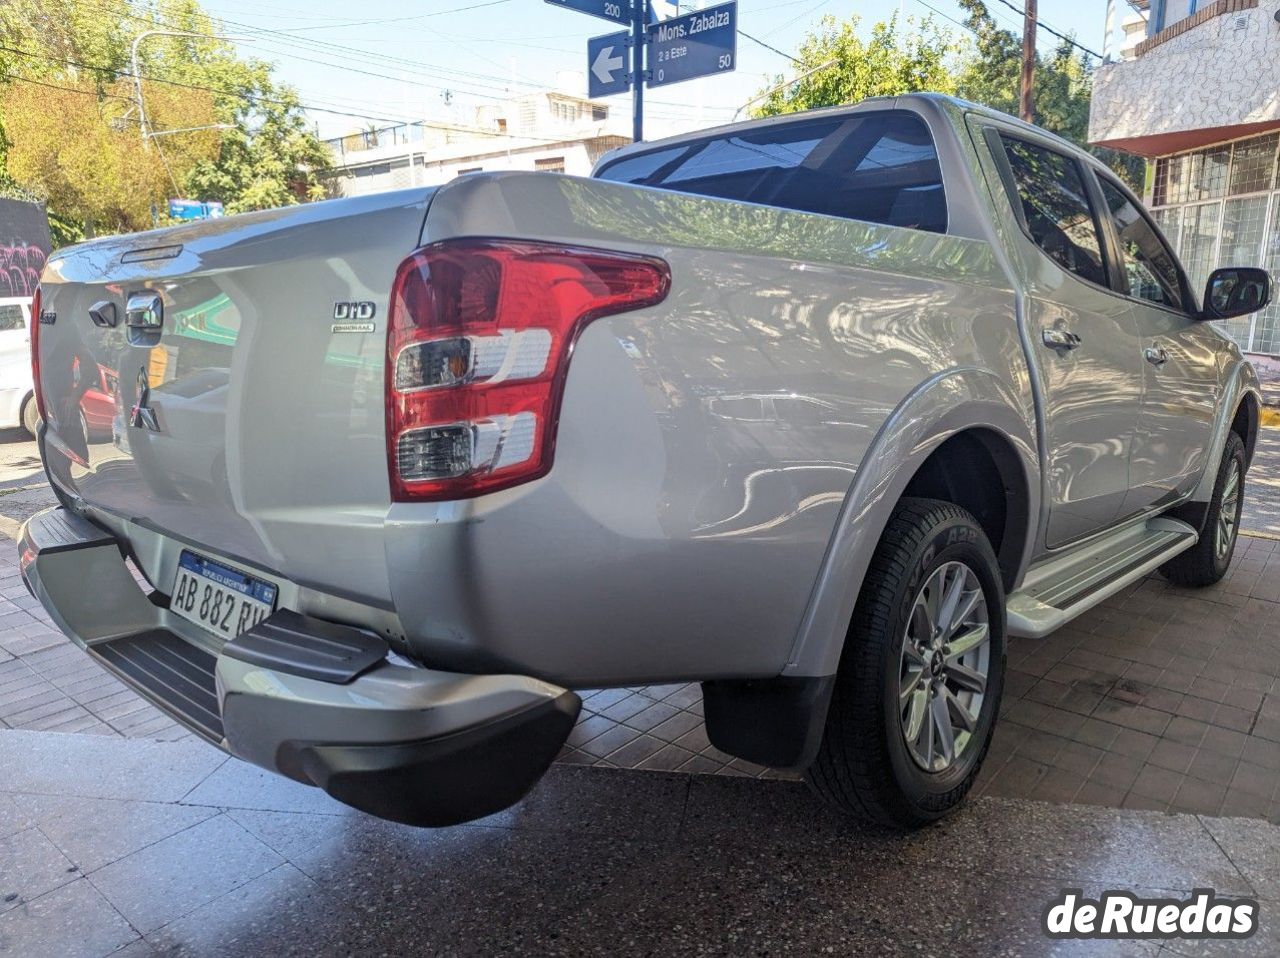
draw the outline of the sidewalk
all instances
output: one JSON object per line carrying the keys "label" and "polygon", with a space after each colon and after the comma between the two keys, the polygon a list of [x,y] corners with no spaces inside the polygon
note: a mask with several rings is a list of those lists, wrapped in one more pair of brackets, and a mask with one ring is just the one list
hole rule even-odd
{"label": "sidewalk", "polygon": [[0,730],[0,952],[25,958],[168,954],[231,956],[365,954],[478,955],[710,954],[963,955],[1190,955],[1210,952],[1194,942],[1051,942],[1039,933],[1040,914],[1062,888],[1128,889],[1145,897],[1182,897],[1202,886],[1261,900],[1262,929],[1249,941],[1220,944],[1216,954],[1272,956],[1280,951],[1280,828],[1261,822],[980,798],[946,823],[906,836],[865,828],[832,816],[801,784],[559,766],[517,807],[472,825],[420,831],[348,812],[312,790],[256,771],[195,740],[170,743]]}

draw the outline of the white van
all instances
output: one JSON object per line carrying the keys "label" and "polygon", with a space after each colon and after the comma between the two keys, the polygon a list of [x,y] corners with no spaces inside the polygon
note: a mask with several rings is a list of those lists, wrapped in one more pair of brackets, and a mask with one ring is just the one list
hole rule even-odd
{"label": "white van", "polygon": [[0,297],[0,429],[22,425],[34,438],[39,417],[33,393],[30,347],[31,297]]}

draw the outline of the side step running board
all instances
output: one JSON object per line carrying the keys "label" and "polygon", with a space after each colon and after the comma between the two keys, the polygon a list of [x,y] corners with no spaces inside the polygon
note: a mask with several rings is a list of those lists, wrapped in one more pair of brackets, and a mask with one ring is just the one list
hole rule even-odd
{"label": "side step running board", "polygon": [[1119,530],[1060,556],[1041,562],[1030,570],[1020,590],[1009,595],[1007,602],[1008,632],[1015,636],[1038,638],[1045,636],[1150,572],[1197,542],[1199,534],[1189,524],[1166,517],[1158,517]]}

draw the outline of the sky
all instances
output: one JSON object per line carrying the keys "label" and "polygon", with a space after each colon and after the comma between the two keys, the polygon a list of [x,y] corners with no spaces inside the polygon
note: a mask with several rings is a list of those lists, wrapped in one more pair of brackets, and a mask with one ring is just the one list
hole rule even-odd
{"label": "sky", "polygon": [[[585,95],[586,39],[618,29],[609,22],[535,0],[302,0],[205,0],[205,6],[235,38],[242,54],[275,62],[278,78],[294,86],[323,137],[337,136],[367,126],[425,117],[468,123],[475,106],[539,88],[555,87]],[[773,83],[778,75],[795,75],[788,57],[823,15],[862,17],[861,31],[897,12],[918,19],[928,16],[961,34],[963,14],[953,0],[738,0],[739,28],[782,54],[739,35],[736,71],[646,92],[646,138],[727,122],[742,104]],[[1095,50],[1102,50],[1106,0],[1039,0],[1041,20]],[[996,0],[987,0],[998,22],[1021,31],[1021,15]],[[614,111],[630,116],[630,96],[610,98]],[[1055,38],[1041,32],[1040,49],[1053,49]],[[684,0],[684,8],[712,5]]]}

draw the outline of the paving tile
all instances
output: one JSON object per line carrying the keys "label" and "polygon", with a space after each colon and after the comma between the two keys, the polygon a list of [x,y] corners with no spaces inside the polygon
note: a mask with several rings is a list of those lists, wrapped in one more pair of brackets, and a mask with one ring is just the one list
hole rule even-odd
{"label": "paving tile", "polygon": [[90,876],[95,886],[134,927],[146,934],[281,865],[283,858],[227,816],[219,815],[171,836],[100,869]]}
{"label": "paving tile", "polygon": [[1280,830],[1266,822],[1237,818],[1215,818],[1203,817],[1201,824],[1212,836],[1234,865],[1250,884],[1259,898],[1280,904]]}
{"label": "paving tile", "polygon": [[39,829],[31,827],[0,839],[0,912],[9,911],[79,877],[77,869]]}
{"label": "paving tile", "polygon": [[[343,816],[307,813],[268,811],[252,809],[234,809],[227,812],[228,816],[287,860],[295,860],[317,846],[331,840],[338,839],[352,831],[354,823],[371,823],[377,820],[358,816]],[[400,829],[406,827],[387,824],[387,828]]]}
{"label": "paving tile", "polygon": [[1226,785],[1189,778],[1185,778],[1171,803],[1171,810],[1206,815],[1217,815],[1226,794]]}
{"label": "paving tile", "polygon": [[650,838],[673,834],[680,824],[690,783],[687,776],[653,772],[641,777],[608,770],[555,765],[523,800],[512,807],[481,820],[477,824],[510,828],[553,829],[569,826],[579,831],[603,831],[621,837]]}
{"label": "paving tile", "polygon": [[300,783],[232,757],[203,779],[181,798],[186,805],[302,812],[339,815],[356,814],[352,809],[332,799],[321,789]]}
{"label": "paving tile", "polygon": [[147,940],[160,953],[197,953],[215,955],[266,955],[295,951],[298,942],[312,937],[317,917],[333,907],[326,894],[315,882],[292,865],[284,864],[242,885],[149,934]]}
{"label": "paving tile", "polygon": [[218,814],[216,809],[165,803],[111,800],[32,794],[17,794],[12,798],[20,814],[37,824],[41,830],[81,872],[89,873]]}
{"label": "paving tile", "polygon": [[1072,805],[1056,806],[983,797],[951,818],[934,841],[913,841],[897,851],[905,862],[919,866],[942,865],[975,873],[984,872],[1115,884],[1107,887],[1139,886],[1175,888],[1214,887],[1222,894],[1248,894],[1250,886],[1196,818]]}
{"label": "paving tile", "polygon": [[1172,801],[1185,777],[1156,765],[1146,765],[1140,771],[1132,786],[1132,792],[1148,798],[1158,800],[1166,805]]}
{"label": "paving tile", "polygon": [[139,935],[86,878],[80,878],[0,916],[0,954],[34,958],[100,958],[126,946]]}

